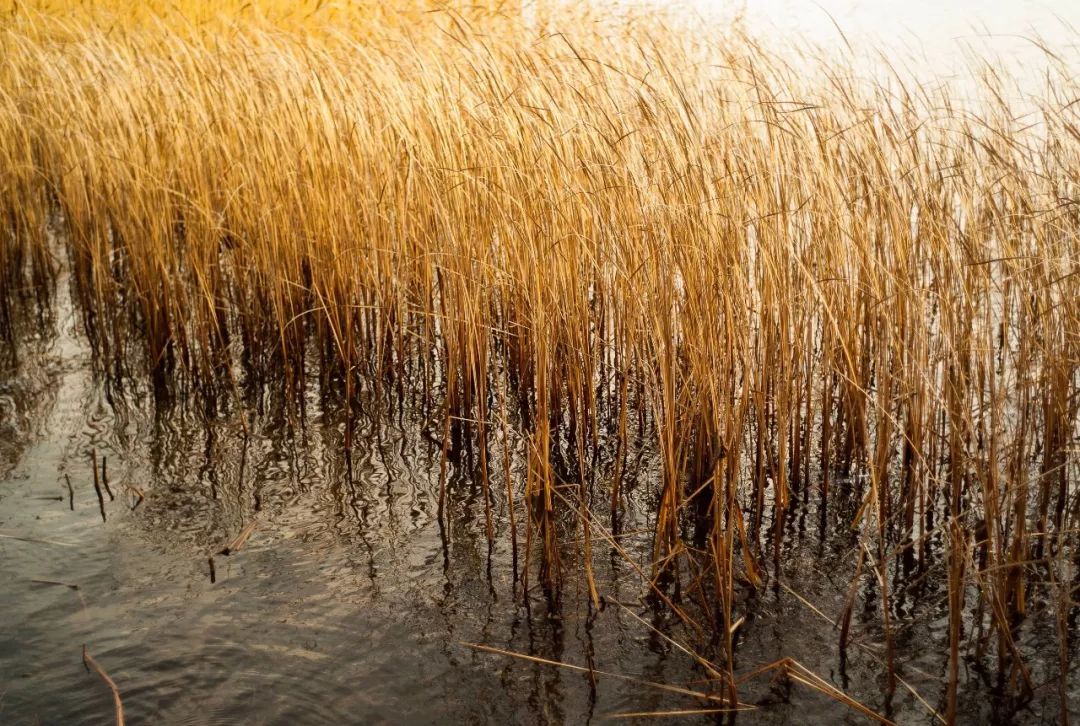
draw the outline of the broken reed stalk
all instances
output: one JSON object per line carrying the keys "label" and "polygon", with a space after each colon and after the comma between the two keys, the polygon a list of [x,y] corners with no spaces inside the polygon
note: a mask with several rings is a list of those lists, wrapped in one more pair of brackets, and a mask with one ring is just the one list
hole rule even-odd
{"label": "broken reed stalk", "polygon": [[76,594],[83,609],[86,609],[86,601],[78,584],[69,583],[58,581],[43,579],[31,579],[32,583],[63,587],[68,589]]}
{"label": "broken reed stalk", "polygon": [[[768,674],[777,673],[809,687],[878,723],[889,724],[893,722],[844,693],[794,659],[784,658],[755,669],[739,677],[737,682],[741,684]],[[726,702],[726,697],[672,685],[660,683],[612,672],[600,670],[485,645],[461,642],[461,645],[478,651],[510,657],[539,664],[599,675],[702,700]],[[756,709],[753,704],[735,702],[716,709],[709,709],[707,713],[733,712]]]}
{"label": "broken reed stalk", "polygon": [[241,550],[252,534],[258,523],[258,520],[253,520],[241,530],[234,539],[218,552],[218,554],[226,556],[233,554]]}
{"label": "broken reed stalk", "polygon": [[[777,50],[737,27],[702,34],[658,13],[553,8],[542,23],[454,3],[429,13],[301,2],[296,13],[262,2],[256,19],[234,7],[205,18],[197,3],[87,3],[59,15],[44,3],[0,2],[0,220],[0,314],[26,284],[44,285],[58,219],[79,309],[104,371],[136,349],[157,393],[239,394],[236,381],[297,391],[309,369],[344,412],[344,446],[350,448],[360,392],[422,391],[425,411],[441,411],[439,521],[448,537],[452,467],[476,447],[489,537],[500,502],[521,502],[521,582],[559,591],[568,518],[585,527],[580,548],[593,549],[597,501],[605,500],[614,532],[630,508],[646,500],[654,526],[648,587],[676,592],[688,574],[720,602],[707,628],[732,628],[738,587],[758,587],[784,567],[783,535],[795,498],[818,502],[822,532],[857,508],[855,570],[875,579],[891,664],[893,581],[914,567],[953,592],[949,622],[984,616],[1005,679],[1023,693],[1030,651],[1010,633],[1047,586],[1031,575],[1080,547],[1073,525],[1080,410],[1080,211],[1074,188],[1080,169],[1080,76],[1065,57],[1048,49],[1040,90],[1028,91],[999,66],[975,69],[972,93],[920,81],[883,63],[880,77],[796,43]],[[926,535],[946,523],[977,537],[980,567],[964,569]],[[488,464],[493,417],[523,445],[527,470],[522,478],[505,449],[502,472]],[[656,481],[633,482],[630,452],[655,452]],[[854,582],[841,617],[841,651],[847,646],[859,591]],[[707,487],[708,444],[715,436],[730,450]],[[961,634],[952,629],[939,645],[949,663]],[[558,497],[567,482],[581,490],[569,506]],[[910,540],[898,563],[885,554]]]}
{"label": "broken reed stalk", "polygon": [[[651,681],[623,674],[600,670],[494,647],[480,644],[462,642],[461,645],[477,651],[514,658],[535,663],[586,673],[629,682],[658,690],[715,702],[723,699],[712,694],[669,684]],[[730,710],[745,710],[755,708],[750,704],[738,704],[725,709]]]}
{"label": "broken reed stalk", "polygon": [[107,674],[90,654],[84,644],[82,650],[83,662],[89,672],[92,668],[108,687],[112,695],[115,709],[115,720],[116,726],[124,726],[125,723],[123,705],[119,689],[111,677]]}
{"label": "broken reed stalk", "polygon": [[31,579],[30,581],[34,583],[52,585],[65,587],[74,590],[79,590],[79,586],[76,584],[67,583],[58,581],[42,579]]}
{"label": "broken reed stalk", "polygon": [[732,713],[732,711],[753,710],[752,708],[708,708],[704,709],[678,709],[651,711],[640,711],[618,712],[608,713],[603,716],[608,719],[630,719],[653,718],[667,718],[701,716]]}
{"label": "broken reed stalk", "polygon": [[38,543],[66,547],[74,547],[74,544],[52,540],[19,536],[2,533],[0,533],[0,538],[31,543]]}

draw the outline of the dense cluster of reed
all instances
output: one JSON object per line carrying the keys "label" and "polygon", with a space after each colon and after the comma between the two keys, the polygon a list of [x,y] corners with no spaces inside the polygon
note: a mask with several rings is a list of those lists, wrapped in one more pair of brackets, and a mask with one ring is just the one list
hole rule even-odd
{"label": "dense cluster of reed", "polygon": [[[891,690],[890,583],[897,570],[917,568],[945,581],[949,596],[950,718],[955,716],[960,649],[966,643],[993,660],[1007,688],[1022,695],[1033,685],[1013,633],[1024,617],[1060,618],[1063,636],[1077,578],[1077,426],[1080,392],[1080,89],[1069,66],[1048,52],[1042,94],[1020,98],[1009,77],[985,66],[974,101],[954,102],[949,86],[915,84],[898,71],[861,79],[852,67],[805,52],[771,52],[737,29],[703,38],[630,13],[544,16],[442,10],[402,23],[369,23],[337,7],[273,19],[234,16],[183,22],[183,14],[107,24],[102,13],[42,13],[11,8],[0,27],[0,325],[30,290],[46,289],[65,249],[88,332],[106,368],[128,359],[135,346],[161,381],[190,390],[236,391],[247,382],[279,378],[298,397],[309,372],[352,402],[359,386],[416,393],[433,416],[446,455],[474,446],[487,502],[528,502],[520,528],[531,577],[555,590],[561,577],[558,540],[569,515],[587,548],[619,524],[626,445],[635,428],[653,437],[659,459],[651,581],[659,597],[690,618],[670,593],[699,602],[705,630],[726,634],[730,674],[737,591],[776,576],[784,516],[792,496],[814,497],[825,509],[838,486],[855,491],[859,578],[870,577],[879,592]],[[490,456],[490,440],[505,440],[508,425],[523,435],[527,475]],[[598,482],[593,464],[602,449],[615,473]]]}

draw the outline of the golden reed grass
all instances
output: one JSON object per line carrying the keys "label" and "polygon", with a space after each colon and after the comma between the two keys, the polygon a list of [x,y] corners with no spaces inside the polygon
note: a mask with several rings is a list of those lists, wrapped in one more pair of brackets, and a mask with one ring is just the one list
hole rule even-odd
{"label": "golden reed grass", "polygon": [[[238,3],[225,6],[113,3],[55,7],[8,2],[0,32],[0,325],[10,335],[15,306],[50,287],[63,249],[97,358],[121,373],[135,351],[163,385],[238,394],[238,382],[279,380],[299,401],[310,370],[352,406],[359,386],[417,393],[436,416],[444,454],[479,448],[489,536],[493,502],[523,497],[526,576],[557,590],[567,516],[587,549],[605,521],[616,531],[625,500],[626,452],[635,431],[653,436],[660,459],[651,582],[666,603],[679,581],[694,582],[705,626],[725,635],[730,703],[737,704],[732,643],[737,591],[778,575],[784,519],[794,496],[817,497],[823,513],[838,488],[855,493],[859,573],[879,590],[890,692],[894,682],[890,587],[897,569],[921,568],[949,590],[949,717],[954,719],[965,618],[977,618],[977,651],[996,659],[1000,681],[1021,695],[1033,687],[1014,633],[1036,599],[1072,608],[1077,556],[1076,450],[1080,348],[1079,202],[1080,88],[1070,67],[1048,49],[1041,91],[1020,98],[1012,79],[988,64],[981,68],[975,102],[958,103],[947,85],[917,84],[897,70],[862,79],[851,64],[796,50],[772,52],[738,29],[702,35],[633,13],[452,9],[402,14],[361,5]],[[527,473],[521,483],[508,458],[490,462],[489,442],[514,426],[524,435]],[[601,447],[615,464],[610,481],[597,481],[592,463]],[[840,620],[845,644],[856,590]],[[598,591],[584,556],[591,597]]]}

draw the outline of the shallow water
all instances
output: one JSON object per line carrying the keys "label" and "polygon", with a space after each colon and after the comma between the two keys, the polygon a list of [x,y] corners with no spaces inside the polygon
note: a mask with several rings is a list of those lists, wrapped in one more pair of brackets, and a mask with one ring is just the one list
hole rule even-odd
{"label": "shallow water", "polygon": [[[0,380],[3,435],[0,466],[0,722],[11,724],[106,722],[113,717],[110,692],[81,662],[83,644],[119,686],[129,723],[584,723],[621,713],[703,709],[711,704],[640,681],[712,690],[704,670],[663,635],[690,645],[690,633],[669,615],[642,603],[645,587],[625,560],[596,543],[596,578],[607,607],[591,613],[579,569],[572,566],[558,606],[534,586],[526,599],[515,585],[505,496],[494,500],[494,547],[486,544],[483,496],[463,465],[449,469],[445,532],[438,522],[440,452],[403,408],[372,401],[360,418],[350,474],[341,417],[311,390],[304,416],[289,412],[271,396],[260,396],[231,413],[210,415],[184,400],[161,406],[137,379],[121,391],[102,385],[62,281],[52,322],[29,315]],[[744,674],[784,656],[793,657],[841,690],[902,723],[934,723],[930,710],[902,686],[889,704],[882,696],[880,613],[865,586],[846,667],[840,659],[834,625],[850,583],[855,540],[848,527],[857,502],[842,500],[823,514],[811,497],[795,501],[783,529],[784,578],[753,594],[744,588],[735,670]],[[942,708],[946,657],[940,646],[948,625],[944,602],[931,577],[897,599],[899,672],[932,708]],[[759,707],[738,717],[738,723],[863,723],[867,719],[816,692],[765,676],[741,686],[740,698]],[[994,697],[975,668],[965,671],[964,710],[971,721],[1041,722],[1057,716],[1053,634],[1032,629],[1025,641],[1047,658],[1033,665],[1036,682],[1049,681],[1020,712]],[[648,561],[650,488],[642,484],[629,499],[623,544],[640,564]],[[478,644],[617,674],[595,675],[469,648]],[[211,582],[207,558],[256,520],[256,527],[240,552],[215,558],[216,582]],[[91,463],[105,457],[109,489],[99,506]],[[701,654],[719,660],[722,652],[705,644]]]}

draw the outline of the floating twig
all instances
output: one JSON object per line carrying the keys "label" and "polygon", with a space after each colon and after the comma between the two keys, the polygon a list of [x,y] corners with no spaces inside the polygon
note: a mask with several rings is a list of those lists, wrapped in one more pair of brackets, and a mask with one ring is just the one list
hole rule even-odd
{"label": "floating twig", "polygon": [[71,511],[74,511],[74,493],[73,489],[69,475],[66,472],[64,475],[66,482],[69,494],[69,506]]}
{"label": "floating twig", "polygon": [[67,588],[71,590],[75,593],[84,609],[86,608],[86,603],[78,584],[75,584],[52,580],[42,579],[30,579],[31,583],[54,586],[58,586]]}
{"label": "floating twig", "polygon": [[85,643],[83,646],[83,661],[88,671],[92,668],[106,684],[112,693],[115,709],[116,726],[124,726],[125,721],[124,718],[123,706],[119,690],[116,684],[113,680],[101,667],[88,652]]}
{"label": "floating twig", "polygon": [[33,578],[29,581],[33,583],[40,584],[60,586],[72,589],[73,590],[79,590],[79,586],[76,584],[67,583],[59,581],[44,579],[37,579]]}
{"label": "floating twig", "polygon": [[257,524],[257,520],[252,520],[227,546],[220,550],[218,554],[227,556],[239,551],[245,544],[251,535]]}
{"label": "floating twig", "polygon": [[[630,682],[664,691],[675,693],[714,702],[725,702],[726,698],[714,694],[690,689],[675,685],[651,681],[627,675],[587,667],[540,657],[480,644],[460,642],[460,645],[476,650],[493,654],[511,657],[544,665],[552,666],[585,673],[593,673],[597,675]],[[733,705],[728,705],[726,710],[749,710],[756,707],[751,704],[737,703]]]}
{"label": "floating twig", "polygon": [[216,581],[216,573],[215,562],[213,554],[212,554],[207,557],[209,566],[210,580],[211,584],[214,584]]}
{"label": "floating twig", "polygon": [[0,533],[0,538],[10,539],[24,542],[48,544],[57,546],[68,547],[74,547],[74,544],[51,540],[19,536]]}
{"label": "floating twig", "polygon": [[759,667],[737,678],[736,684],[740,685],[768,673],[774,673],[815,690],[837,702],[847,706],[872,720],[887,726],[895,726],[895,722],[857,701],[791,657],[786,657]]}
{"label": "floating twig", "polygon": [[611,600],[631,616],[649,629],[655,634],[691,658],[706,670],[711,678],[718,680],[723,679],[728,675],[719,670],[718,666],[681,644],[658,629],[640,616],[633,612],[633,610],[617,600]]}
{"label": "floating twig", "polygon": [[732,708],[688,709],[680,709],[664,711],[619,712],[606,714],[606,718],[611,719],[660,718],[667,717],[680,717],[730,713],[734,712],[756,710],[751,706],[739,706]]}

